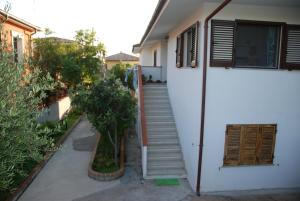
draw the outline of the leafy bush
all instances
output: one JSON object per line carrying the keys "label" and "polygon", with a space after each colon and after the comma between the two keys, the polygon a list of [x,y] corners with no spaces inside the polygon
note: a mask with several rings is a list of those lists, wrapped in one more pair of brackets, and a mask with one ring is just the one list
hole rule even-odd
{"label": "leafy bush", "polygon": [[41,76],[41,71],[38,69],[32,69],[22,64],[18,64],[14,63],[12,53],[6,51],[6,45],[1,43],[0,59],[0,132],[0,191],[10,190],[15,187],[15,180],[19,175],[23,176],[27,174],[26,168],[23,166],[29,161],[40,161],[43,157],[42,152],[50,146],[51,142],[48,137],[40,135],[42,133],[36,120],[40,114],[39,105],[45,96],[45,90],[52,89],[53,87],[52,80],[49,75]]}
{"label": "leafy bush", "polygon": [[122,81],[123,85],[133,90],[134,90],[133,83],[133,72],[132,72],[128,75],[127,82],[125,81],[126,71],[127,69],[131,67],[131,65],[129,64],[120,64],[122,63],[114,65],[110,71],[110,75],[111,74]]}
{"label": "leafy bush", "polygon": [[[123,86],[120,80],[113,76],[108,76],[107,78],[103,79],[97,84],[91,87],[91,91],[84,91],[76,95],[73,99],[73,104],[78,107],[87,114],[88,119],[92,124],[101,134],[101,139],[99,147],[100,148],[102,157],[107,159],[104,161],[113,161],[114,165],[118,166],[118,155],[120,144],[120,139],[123,135],[125,129],[133,125],[135,117],[135,102],[134,98],[130,94],[129,89]],[[101,164],[105,166],[106,162]],[[111,163],[106,163],[110,165],[111,167]]]}

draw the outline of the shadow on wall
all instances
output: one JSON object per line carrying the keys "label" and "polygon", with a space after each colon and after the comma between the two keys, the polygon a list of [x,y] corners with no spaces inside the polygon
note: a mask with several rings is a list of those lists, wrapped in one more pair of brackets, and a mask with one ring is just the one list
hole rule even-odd
{"label": "shadow on wall", "polygon": [[69,97],[66,97],[50,105],[50,107],[48,108],[43,109],[42,115],[38,118],[38,122],[43,123],[41,122],[52,121],[56,121],[61,120],[65,113],[69,110],[71,105],[71,101]]}

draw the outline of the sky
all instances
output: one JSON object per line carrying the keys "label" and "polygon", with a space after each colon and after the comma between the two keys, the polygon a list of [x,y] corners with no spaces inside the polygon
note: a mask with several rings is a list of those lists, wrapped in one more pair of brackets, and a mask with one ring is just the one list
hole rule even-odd
{"label": "sky", "polygon": [[[157,4],[159,0],[0,0],[0,8],[3,9],[6,2],[12,3],[10,13],[18,17],[42,28],[49,28],[56,33],[52,36],[55,36],[69,39],[73,39],[75,35],[75,31],[81,29],[94,29],[97,33],[97,39],[105,44],[107,55],[115,54],[121,52],[132,54],[132,45],[140,42]],[[42,37],[45,35],[41,33],[37,36]]]}

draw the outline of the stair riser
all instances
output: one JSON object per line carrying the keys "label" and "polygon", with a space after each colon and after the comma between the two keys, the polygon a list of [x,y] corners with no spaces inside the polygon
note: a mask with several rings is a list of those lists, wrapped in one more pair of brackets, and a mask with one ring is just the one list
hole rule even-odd
{"label": "stair riser", "polygon": [[167,128],[165,129],[169,128],[173,128],[176,129],[176,126],[174,122],[148,122],[146,121],[147,128],[150,130],[152,129]]}
{"label": "stair riser", "polygon": [[146,116],[146,121],[149,122],[174,122],[174,118],[171,116],[155,116],[157,117],[152,116],[148,117],[150,116]]}

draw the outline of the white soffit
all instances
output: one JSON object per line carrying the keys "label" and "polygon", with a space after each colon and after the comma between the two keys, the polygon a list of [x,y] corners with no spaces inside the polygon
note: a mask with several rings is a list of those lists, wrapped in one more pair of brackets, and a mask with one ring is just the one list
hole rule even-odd
{"label": "white soffit", "polygon": [[[183,22],[188,16],[196,12],[199,8],[204,2],[219,3],[225,2],[223,0],[170,0],[167,5],[163,12],[146,39],[145,44],[151,44],[167,37],[167,34],[179,24]],[[273,6],[299,7],[300,10],[300,0],[232,0],[229,4],[241,4]]]}

